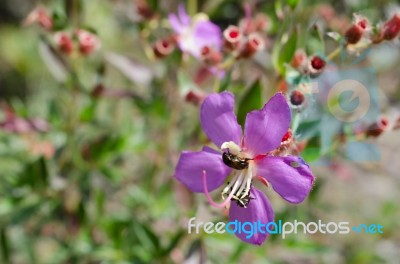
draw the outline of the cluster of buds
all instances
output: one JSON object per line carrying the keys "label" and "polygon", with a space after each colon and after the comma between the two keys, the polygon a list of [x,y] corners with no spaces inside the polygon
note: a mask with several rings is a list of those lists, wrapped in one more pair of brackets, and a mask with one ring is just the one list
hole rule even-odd
{"label": "cluster of buds", "polygon": [[53,21],[51,17],[43,7],[38,7],[31,11],[22,23],[25,26],[32,25],[30,24],[38,23],[41,27],[47,31],[51,31],[53,28]]}
{"label": "cluster of buds", "polygon": [[314,78],[318,76],[322,73],[325,68],[326,64],[326,61],[321,57],[317,55],[307,56],[308,55],[304,52],[305,51],[300,49],[296,51],[294,56],[291,62],[291,66],[297,70],[301,73],[310,75],[310,77]]}
{"label": "cluster of buds", "polygon": [[239,27],[231,25],[223,31],[224,45],[224,49],[228,52],[233,52],[236,58],[249,58],[253,56],[257,52],[264,49],[265,45],[265,41],[262,37],[258,32],[252,32],[249,34],[245,34],[245,32]]}
{"label": "cluster of buds", "polygon": [[367,18],[363,16],[354,14],[353,24],[348,28],[345,34],[346,43],[349,45],[354,45],[359,43],[364,39],[368,43],[372,43],[377,44],[385,40],[389,41],[394,39],[399,36],[400,32],[400,14],[394,14],[392,18],[383,23],[381,23],[375,26],[375,30],[371,30],[373,28]]}
{"label": "cluster of buds", "polygon": [[81,29],[77,29],[72,36],[67,32],[58,32],[54,34],[54,41],[58,49],[63,53],[69,55],[75,50],[74,40],[78,41],[77,42],[77,49],[81,55],[88,55],[100,48],[100,41],[97,36],[87,31]]}
{"label": "cluster of buds", "polygon": [[154,55],[158,58],[163,58],[169,55],[175,50],[176,46],[176,38],[175,36],[171,36],[166,38],[157,40],[153,45],[153,49]]}

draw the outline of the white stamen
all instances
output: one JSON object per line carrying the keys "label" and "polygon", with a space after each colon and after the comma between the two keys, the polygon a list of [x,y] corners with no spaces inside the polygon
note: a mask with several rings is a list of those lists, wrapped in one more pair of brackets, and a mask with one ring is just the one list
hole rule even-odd
{"label": "white stamen", "polygon": [[[245,189],[246,183],[248,181],[249,175],[248,170],[245,171],[247,172],[243,180],[239,189],[236,194],[236,196],[240,197],[241,194],[244,189]],[[251,178],[251,175],[250,176]]]}
{"label": "white stamen", "polygon": [[[246,180],[245,180],[246,182],[245,187],[246,185],[245,193],[244,191],[243,195],[239,198],[242,199],[247,196],[250,190],[251,186],[251,182],[253,174],[253,170],[252,170],[253,168],[251,164],[250,164],[248,168],[248,171],[246,176]],[[240,193],[239,194],[240,196]]]}
{"label": "white stamen", "polygon": [[[239,187],[239,185],[243,183],[245,178],[243,172],[241,171],[240,173],[236,174],[236,177],[230,182],[228,186],[224,188],[223,192],[221,194],[223,199],[225,199],[224,195],[227,194],[229,192],[229,195],[228,196],[235,193]],[[232,187],[231,191],[230,189]],[[232,186],[233,184],[233,187]]]}
{"label": "white stamen", "polygon": [[222,193],[223,195],[228,193],[228,192],[233,185],[234,185],[237,180],[238,180],[239,176],[241,176],[242,172],[238,173],[236,173],[235,177],[231,180],[227,186],[223,189]]}

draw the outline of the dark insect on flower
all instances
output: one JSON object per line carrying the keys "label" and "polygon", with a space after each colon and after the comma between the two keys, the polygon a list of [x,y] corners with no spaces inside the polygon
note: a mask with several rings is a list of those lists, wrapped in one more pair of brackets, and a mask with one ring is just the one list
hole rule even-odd
{"label": "dark insect on flower", "polygon": [[248,193],[245,197],[241,198],[243,197],[234,197],[230,200],[232,201],[236,201],[237,205],[243,208],[246,208],[250,202],[250,200],[255,199],[250,196],[250,193]]}
{"label": "dark insect on flower", "polygon": [[248,160],[251,160],[246,158],[241,158],[236,155],[233,154],[228,152],[224,152],[222,155],[222,157],[224,164],[228,166],[237,170],[243,170],[247,168],[248,166]]}
{"label": "dark insect on flower", "polygon": [[[244,190],[241,191],[243,192],[237,193],[231,199],[231,201],[235,201],[237,205],[243,208],[247,208],[247,207],[251,200],[255,198],[251,197],[249,192],[245,193],[247,192]],[[227,182],[228,186],[226,187],[230,188],[229,187],[230,182]],[[232,186],[230,189],[227,190],[231,191],[232,190]],[[222,195],[224,196],[224,192]]]}

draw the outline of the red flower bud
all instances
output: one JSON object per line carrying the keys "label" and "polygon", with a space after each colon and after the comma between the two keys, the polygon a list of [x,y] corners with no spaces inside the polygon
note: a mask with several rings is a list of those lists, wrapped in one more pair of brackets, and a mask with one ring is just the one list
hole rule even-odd
{"label": "red flower bud", "polygon": [[373,137],[377,137],[383,133],[388,127],[389,123],[388,119],[386,117],[382,116],[373,124],[368,127],[366,132],[366,136]]}
{"label": "red flower bud", "polygon": [[383,38],[386,40],[391,40],[397,37],[400,31],[400,16],[397,14],[394,15],[394,16],[383,25]]}
{"label": "red flower bud", "polygon": [[159,40],[154,44],[153,49],[154,53],[157,58],[162,58],[170,54],[174,51],[175,47],[175,43],[169,39],[162,39],[164,40]]}
{"label": "red flower bud", "polygon": [[63,32],[59,32],[54,35],[54,40],[59,50],[64,53],[68,55],[71,54],[71,53],[73,49],[73,43],[71,38],[67,33]]}
{"label": "red flower bud", "polygon": [[100,43],[97,37],[93,34],[83,30],[77,30],[76,35],[77,33],[79,45],[79,49],[80,53],[84,55],[88,55],[100,47]]}
{"label": "red flower bud", "polygon": [[52,18],[48,15],[47,11],[42,7],[38,7],[32,11],[26,18],[23,22],[23,25],[30,25],[36,22],[44,29],[48,31],[51,31],[53,27],[53,22]]}
{"label": "red flower bud", "polygon": [[221,53],[220,53],[211,47],[207,46],[204,46],[201,50],[201,58],[204,63],[211,66],[219,64],[222,60],[222,56]]}
{"label": "red flower bud", "polygon": [[326,65],[326,64],[325,60],[318,56],[314,56],[310,59],[309,68],[310,76],[313,77],[315,77],[319,75],[324,69]]}
{"label": "red flower bud", "polygon": [[149,19],[153,17],[154,13],[149,6],[147,2],[148,1],[142,0],[135,0],[136,10],[137,14],[138,14],[144,18],[147,19]]}
{"label": "red flower bud", "polygon": [[305,97],[303,93],[299,90],[294,90],[290,93],[289,98],[289,102],[290,106],[294,109],[301,109],[305,104]]}
{"label": "red flower bud", "polygon": [[294,56],[292,59],[291,63],[292,67],[302,72],[303,72],[306,70],[307,70],[308,63],[308,59],[306,53],[301,49],[300,49],[296,51]]}
{"label": "red flower bud", "polygon": [[355,44],[359,42],[362,37],[363,33],[363,28],[358,25],[354,24],[346,31],[345,36],[347,43],[351,44]]}
{"label": "red flower bud", "polygon": [[265,43],[261,36],[260,35],[256,33],[253,33],[248,36],[248,37],[241,52],[240,57],[244,58],[248,58],[252,56],[258,51],[264,49],[265,45]]}
{"label": "red flower bud", "polygon": [[261,13],[257,15],[254,20],[254,26],[256,31],[262,31],[260,32],[267,30],[267,29],[269,26],[270,22],[269,17],[264,14],[261,14]]}
{"label": "red flower bud", "polygon": [[240,44],[243,37],[241,32],[239,28],[236,26],[230,25],[232,26],[230,26],[224,30],[223,34],[224,40],[224,47],[229,50],[234,50],[238,48]]}
{"label": "red flower bud", "polygon": [[49,31],[51,30],[53,26],[53,22],[51,17],[48,15],[46,10],[42,8],[39,8],[37,11],[37,20],[40,26],[41,26],[45,29]]}
{"label": "red flower bud", "polygon": [[188,92],[185,97],[185,101],[193,104],[197,106],[201,105],[202,101],[203,102],[207,95],[201,91],[192,90]]}

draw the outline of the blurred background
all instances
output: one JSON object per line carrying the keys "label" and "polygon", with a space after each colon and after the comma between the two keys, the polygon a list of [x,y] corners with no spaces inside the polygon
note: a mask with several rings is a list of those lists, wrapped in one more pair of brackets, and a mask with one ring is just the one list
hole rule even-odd
{"label": "blurred background", "polygon": [[[375,146],[373,154],[362,148],[349,156],[345,140],[335,138],[323,154],[319,133],[302,133],[297,140],[308,143],[301,155],[310,163],[316,179],[316,184],[308,199],[300,205],[288,204],[269,188],[266,192],[274,207],[276,220],[291,221],[347,221],[353,224],[382,224],[384,234],[306,234],[290,235],[285,239],[273,234],[262,246],[247,245],[231,234],[187,234],[187,220],[194,216],[200,221],[228,221],[227,211],[209,207],[204,195],[192,193],[174,178],[175,165],[182,150],[198,150],[208,142],[200,127],[198,116],[199,104],[206,94],[216,91],[229,90],[236,94],[239,120],[243,123],[244,112],[261,106],[278,90],[290,90],[289,73],[282,68],[293,58],[295,49],[305,49],[307,53],[327,55],[339,45],[327,32],[336,32],[341,36],[351,24],[354,12],[364,15],[375,25],[387,20],[400,9],[397,1],[365,1],[357,0],[323,1],[302,0],[248,1],[218,0],[209,1],[80,0],[26,1],[20,0],[0,0],[0,263],[290,263],[400,263],[400,160],[398,152],[400,145],[400,76],[398,71],[400,63],[399,40],[387,41],[371,46],[366,57],[358,61],[356,55],[344,61],[337,57],[329,63],[341,70],[373,67],[378,90],[380,111],[389,125],[377,135],[363,137],[362,141]],[[166,56],[156,51],[157,41],[170,37],[172,30],[167,19],[169,13],[176,13],[179,3],[184,4],[191,16],[202,12],[223,30],[230,25],[238,25],[246,15],[246,5],[251,17],[261,13],[266,19],[266,26],[261,28],[266,48],[252,58],[230,65],[223,76],[213,75],[196,59],[175,49]],[[356,155],[362,155],[361,161],[353,160]]]}

